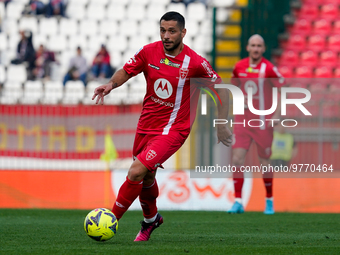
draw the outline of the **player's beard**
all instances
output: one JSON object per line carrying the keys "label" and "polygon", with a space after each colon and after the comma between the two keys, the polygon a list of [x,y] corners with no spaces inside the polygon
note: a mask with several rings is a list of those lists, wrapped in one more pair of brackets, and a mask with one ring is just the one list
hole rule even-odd
{"label": "player's beard", "polygon": [[163,47],[167,50],[165,51],[171,52],[178,48],[181,42],[180,40],[175,42],[174,41],[174,45],[172,47],[168,48],[165,46],[165,42],[170,42],[168,41],[163,41]]}

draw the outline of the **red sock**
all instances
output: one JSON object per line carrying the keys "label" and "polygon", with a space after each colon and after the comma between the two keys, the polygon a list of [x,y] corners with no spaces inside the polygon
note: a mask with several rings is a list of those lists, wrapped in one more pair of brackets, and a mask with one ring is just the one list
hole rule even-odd
{"label": "red sock", "polygon": [[264,184],[265,184],[266,192],[266,196],[267,198],[271,198],[273,195],[273,178],[263,178]]}
{"label": "red sock", "polygon": [[142,207],[144,217],[147,219],[154,217],[157,213],[156,199],[159,195],[159,191],[156,179],[155,179],[153,184],[147,187],[143,186],[142,190],[139,197],[140,203]]}
{"label": "red sock", "polygon": [[119,220],[128,209],[135,199],[140,195],[142,188],[143,181],[138,181],[140,182],[129,180],[127,176],[125,181],[120,188],[116,201],[113,206],[112,211]]}
{"label": "red sock", "polygon": [[244,181],[243,174],[243,173],[238,171],[240,171],[240,166],[237,166],[236,168],[237,172],[233,173],[234,188],[235,192],[235,198],[241,198],[242,196],[242,189]]}

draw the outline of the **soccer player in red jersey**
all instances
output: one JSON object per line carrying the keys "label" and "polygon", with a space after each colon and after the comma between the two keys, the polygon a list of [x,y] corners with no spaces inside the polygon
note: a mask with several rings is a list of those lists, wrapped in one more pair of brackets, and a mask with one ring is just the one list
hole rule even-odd
{"label": "soccer player in red jersey", "polygon": [[[93,100],[97,97],[96,103],[103,103],[104,97],[112,90],[120,86],[133,76],[143,72],[147,83],[147,90],[143,103],[143,107],[137,128],[133,149],[134,161],[128,171],[126,180],[121,186],[112,210],[119,220],[138,196],[142,207],[144,218],[141,230],[137,235],[135,241],[148,241],[153,230],[163,223],[163,217],[157,212],[156,200],[159,191],[155,177],[157,168],[162,166],[162,164],[182,146],[189,134],[194,119],[190,116],[190,104],[195,106],[195,113],[199,95],[199,87],[192,88],[193,84],[190,84],[190,78],[206,78],[210,82],[204,82],[204,86],[213,88],[214,84],[222,82],[219,77],[204,58],[200,56],[182,42],[186,33],[184,16],[176,12],[167,12],[160,20],[160,32],[161,40],[142,47],[124,66],[113,75],[108,84],[102,85],[95,89]],[[222,88],[218,92],[224,106],[218,105],[218,118],[225,119],[228,114],[228,92]],[[231,133],[226,125],[218,125],[217,132],[218,141],[227,146],[231,144]]]}
{"label": "soccer player in red jersey", "polygon": [[[273,122],[265,119],[280,119],[280,102],[276,111],[272,114],[266,116],[262,115],[261,116],[253,114],[248,108],[246,104],[247,100],[247,93],[248,87],[252,87],[253,99],[253,105],[256,110],[266,110],[271,108],[272,104],[272,90],[273,86],[280,88],[283,84],[283,77],[272,63],[263,57],[265,50],[265,45],[264,40],[261,36],[256,34],[250,37],[248,41],[247,50],[250,56],[239,61],[234,67],[232,79],[232,83],[239,86],[245,96],[245,110],[244,115],[235,115],[233,131],[234,135],[232,149],[232,163],[238,171],[233,174],[235,194],[235,202],[232,207],[228,212],[231,213],[243,213],[244,209],[242,203],[242,190],[244,179],[243,173],[239,170],[244,163],[247,152],[253,140],[255,141],[259,159],[261,165],[268,166],[270,162],[271,149],[273,138]],[[274,214],[273,199],[273,173],[270,172],[263,175],[263,178],[266,190],[266,203],[265,214]],[[259,127],[253,127],[247,126],[248,121],[254,119],[260,120],[265,124]]]}

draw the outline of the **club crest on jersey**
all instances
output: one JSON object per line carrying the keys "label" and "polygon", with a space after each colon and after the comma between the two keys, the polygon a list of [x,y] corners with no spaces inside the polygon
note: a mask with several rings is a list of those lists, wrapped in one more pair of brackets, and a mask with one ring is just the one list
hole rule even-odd
{"label": "club crest on jersey", "polygon": [[173,92],[173,88],[170,82],[167,80],[163,78],[159,78],[161,79],[157,79],[154,84],[154,90],[156,94],[159,98],[165,99],[169,98],[172,94]]}
{"label": "club crest on jersey", "polygon": [[178,64],[174,63],[167,58],[163,59],[162,60],[161,58],[160,63],[163,64],[177,68],[181,67],[180,66],[180,64]]}
{"label": "club crest on jersey", "polygon": [[189,70],[188,68],[181,68],[179,71],[179,73],[182,80],[183,78],[183,80],[187,77]]}
{"label": "club crest on jersey", "polygon": [[152,160],[157,154],[155,151],[150,149],[147,153],[146,158],[146,160]]}

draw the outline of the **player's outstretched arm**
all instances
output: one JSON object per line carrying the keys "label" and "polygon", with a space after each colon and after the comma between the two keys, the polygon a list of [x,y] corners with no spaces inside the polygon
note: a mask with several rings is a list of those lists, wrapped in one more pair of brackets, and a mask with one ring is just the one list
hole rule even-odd
{"label": "player's outstretched arm", "polygon": [[100,86],[95,89],[94,94],[92,98],[92,100],[95,100],[96,99],[96,104],[103,104],[104,102],[104,96],[105,96],[111,92],[111,90],[116,88],[122,85],[123,84],[133,76],[129,74],[122,68],[115,72],[108,83]]}
{"label": "player's outstretched arm", "polygon": [[[218,119],[227,119],[229,110],[229,93],[227,89],[222,88],[220,89],[216,89],[221,99],[222,105],[218,104]],[[232,134],[226,124],[218,124],[217,127],[217,133],[218,143],[222,142],[222,143],[228,147],[231,145],[232,141]]]}

